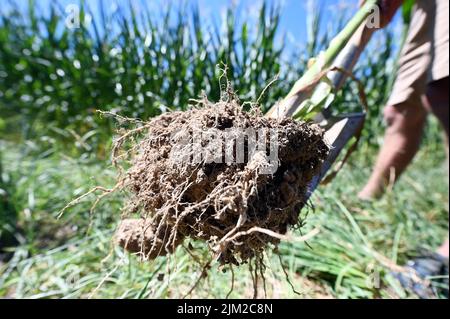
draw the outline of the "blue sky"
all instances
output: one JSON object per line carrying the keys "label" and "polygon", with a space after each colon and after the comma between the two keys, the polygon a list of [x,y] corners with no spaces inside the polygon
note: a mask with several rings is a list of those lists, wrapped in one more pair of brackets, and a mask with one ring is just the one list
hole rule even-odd
{"label": "blue sky", "polygon": [[[321,8],[322,15],[322,32],[327,32],[327,25],[335,25],[337,20],[344,14],[348,19],[357,10],[359,0],[267,0],[266,3],[281,5],[281,12],[280,31],[278,39],[281,42],[281,36],[285,34],[286,44],[287,48],[294,50],[303,46],[307,41],[307,19],[313,15],[307,13]],[[202,19],[206,26],[212,21],[219,21],[225,12],[225,9],[231,5],[236,6],[238,19],[238,22],[244,19],[251,25],[256,21],[258,10],[264,0],[130,0],[137,9],[144,1],[154,12],[156,17],[160,8],[170,2],[176,7],[183,3],[187,3],[188,6],[197,3],[199,8]],[[127,7],[128,0],[103,0],[109,10],[113,10],[119,6]],[[89,5],[93,13],[93,19],[99,19],[98,0],[85,0]],[[44,13],[47,11],[52,0],[35,0]],[[78,4],[80,0],[57,0],[64,7],[70,4]],[[15,0],[25,11],[29,0]],[[398,26],[399,19],[393,24]],[[2,13],[6,10],[0,10]]]}
{"label": "blue sky", "polygon": [[[305,41],[307,35],[306,30],[306,23],[308,8],[314,6],[322,9],[323,15],[323,24],[329,23],[336,19],[344,10],[348,14],[355,12],[357,8],[358,0],[269,0],[266,2],[280,5],[282,9],[281,30],[281,34],[287,34],[292,41]],[[212,18],[219,18],[226,8],[230,5],[235,5],[240,13],[240,17],[251,21],[255,16],[258,8],[261,4],[263,0],[131,0],[138,8],[141,2],[145,2],[156,11],[158,7],[170,1],[176,6],[184,2],[188,4],[198,3],[202,15],[206,21]],[[110,8],[115,8],[114,3],[125,5],[129,0],[104,0]],[[35,0],[44,11],[49,7],[49,3],[53,0]],[[97,0],[86,0],[93,10],[94,18],[98,11],[96,7]],[[80,0],[58,0],[62,5],[77,4]],[[25,9],[29,0],[15,0],[19,5]]]}

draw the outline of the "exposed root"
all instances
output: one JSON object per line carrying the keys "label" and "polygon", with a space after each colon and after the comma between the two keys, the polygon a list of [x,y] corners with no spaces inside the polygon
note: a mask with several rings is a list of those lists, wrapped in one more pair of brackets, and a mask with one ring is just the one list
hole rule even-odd
{"label": "exposed root", "polygon": [[212,260],[210,260],[204,265],[198,278],[189,290],[182,298],[183,299],[187,298],[188,296],[192,294],[192,293],[201,281],[202,279],[207,277],[208,271],[208,270],[210,267]]}
{"label": "exposed root", "polygon": [[291,288],[294,293],[298,295],[302,295],[301,293],[296,290],[292,282],[289,277],[289,275],[282,261],[280,253],[277,251],[274,252],[277,254],[279,261],[281,267],[285,276],[286,281],[287,281]]}
{"label": "exposed root", "polygon": [[[124,220],[118,229],[116,239],[119,245],[147,260],[173,253],[186,237],[207,242],[215,259],[221,264],[240,264],[262,253],[269,243],[276,246],[280,240],[290,239],[285,235],[289,227],[301,223],[299,216],[300,209],[305,206],[309,182],[318,171],[329,150],[323,139],[323,131],[316,126],[288,119],[267,119],[256,109],[244,113],[232,92],[228,89],[225,95],[227,99],[215,104],[209,102],[205,97],[196,101],[190,111],[166,113],[127,132],[117,139],[113,148],[113,164],[128,168],[120,181],[133,196],[127,206],[130,213],[141,213],[141,220]],[[277,153],[274,162],[270,156],[275,146]],[[136,134],[143,136],[138,143],[133,141]]]}
{"label": "exposed root", "polygon": [[[109,194],[120,188],[123,182],[124,181],[119,181],[112,189],[108,189],[104,187],[98,186],[97,186],[85,193],[76,198],[70,202],[64,207],[60,210],[58,215],[57,218],[60,219],[67,209],[78,204],[85,198],[92,194],[93,194],[98,191],[102,192],[102,196],[105,194]],[[101,199],[97,199],[94,204],[89,211],[93,212],[93,211],[100,200]]]}
{"label": "exposed root", "polygon": [[228,299],[232,292],[233,292],[235,283],[235,276],[234,272],[233,265],[230,265],[231,279],[231,286],[229,292],[227,294],[225,299]]}

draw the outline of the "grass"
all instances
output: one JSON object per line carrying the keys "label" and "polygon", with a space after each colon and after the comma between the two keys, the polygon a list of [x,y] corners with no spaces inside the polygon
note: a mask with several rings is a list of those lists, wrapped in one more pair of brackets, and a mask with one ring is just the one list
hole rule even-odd
{"label": "grass", "polygon": [[[71,198],[97,184],[112,185],[114,173],[106,163],[55,155],[39,158],[26,154],[26,146],[21,149],[3,142],[2,150],[5,170],[16,183],[10,195],[19,215],[20,243],[10,261],[0,266],[0,295],[18,298],[76,298],[80,297],[123,298],[155,298],[182,297],[199,275],[201,267],[184,249],[179,249],[172,259],[160,258],[151,263],[141,263],[134,257],[111,245],[111,235],[120,216],[120,196],[115,196],[101,205],[93,216],[91,230],[86,233],[90,218],[88,211],[91,199],[70,210],[60,220],[56,220],[57,213]],[[299,296],[293,292],[285,278],[276,255],[268,252],[267,291],[269,297],[392,298],[410,296],[390,278],[388,269],[370,251],[375,251],[401,264],[420,247],[433,248],[438,246],[448,231],[448,186],[443,179],[444,151],[430,153],[431,146],[425,146],[416,161],[392,192],[379,201],[371,203],[358,202],[355,195],[367,177],[374,150],[364,146],[331,185],[321,187],[314,197],[315,211],[309,214],[305,231],[319,226],[321,232],[308,242],[310,248],[304,243],[283,243],[280,248],[282,259],[296,288],[303,295]],[[231,272],[224,273],[214,265],[209,277],[202,282],[191,296],[203,298],[225,297],[230,289]],[[251,297],[253,292],[247,268],[235,269],[236,282],[231,297]],[[204,256],[208,253],[201,243],[193,242],[195,255]],[[162,279],[162,274],[170,269],[170,273]],[[373,288],[377,283],[380,277],[379,288]]]}

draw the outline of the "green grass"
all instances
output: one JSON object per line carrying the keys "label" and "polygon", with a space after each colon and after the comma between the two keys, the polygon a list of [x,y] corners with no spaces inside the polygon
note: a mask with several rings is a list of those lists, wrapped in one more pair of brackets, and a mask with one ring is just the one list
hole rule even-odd
{"label": "green grass", "polygon": [[[18,212],[22,243],[14,250],[14,258],[0,266],[0,296],[39,298],[75,298],[79,297],[130,298],[163,298],[184,296],[199,275],[201,267],[181,247],[171,259],[160,258],[150,263],[143,263],[110,244],[113,231],[120,216],[120,196],[115,195],[98,207],[93,217],[93,227],[86,233],[90,218],[88,211],[92,198],[69,210],[60,220],[56,220],[57,213],[71,198],[97,184],[112,185],[114,173],[106,163],[55,155],[39,158],[26,153],[27,147],[18,148],[3,142],[2,150],[5,171],[11,176],[15,186],[11,191],[11,198]],[[389,278],[389,270],[371,254],[370,248],[400,264],[419,247],[436,248],[448,231],[448,186],[445,182],[443,171],[444,152],[426,146],[392,193],[373,203],[360,203],[355,195],[367,177],[374,151],[364,145],[332,184],[320,188],[313,198],[315,211],[309,214],[304,232],[318,226],[321,232],[308,242],[310,248],[304,243],[283,243],[280,248],[282,259],[296,288],[303,295],[297,296],[286,281],[277,257],[268,251],[267,290],[269,297],[300,297],[375,298],[411,297]],[[231,272],[224,273],[214,265],[208,278],[203,281],[192,295],[201,298],[225,297],[230,289]],[[232,297],[251,297],[253,292],[250,278],[246,266],[235,270],[236,282]],[[194,242],[195,254],[206,257],[207,253],[202,243]],[[380,275],[380,289],[370,288],[375,273]]]}

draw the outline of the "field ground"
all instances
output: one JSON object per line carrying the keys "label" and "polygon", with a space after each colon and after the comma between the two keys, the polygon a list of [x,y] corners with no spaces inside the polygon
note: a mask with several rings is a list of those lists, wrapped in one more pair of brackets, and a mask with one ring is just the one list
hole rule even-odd
{"label": "field ground", "polygon": [[[188,255],[187,248],[181,249],[170,259],[160,258],[151,263],[141,263],[134,257],[111,245],[111,238],[116,224],[120,217],[120,203],[124,195],[115,195],[101,203],[91,219],[88,212],[93,197],[66,212],[60,220],[56,219],[60,209],[73,198],[96,185],[112,186],[115,172],[106,163],[86,158],[70,158],[57,153],[35,154],[32,144],[15,145],[10,142],[2,142],[0,151],[3,155],[3,172],[11,215],[17,212],[17,223],[20,229],[19,244],[10,260],[0,264],[0,296],[19,298],[79,298],[158,298],[181,297],[189,290],[200,274],[201,265]],[[376,152],[363,145],[331,185],[320,187],[313,197],[314,209],[309,212],[303,233],[317,227],[321,232],[306,243],[283,243],[279,250],[286,270],[299,295],[294,292],[286,280],[277,255],[268,252],[266,279],[266,296],[276,298],[384,298],[415,297],[402,290],[389,274],[389,265],[379,254],[400,265],[419,248],[436,248],[448,231],[448,188],[444,152],[436,143],[423,146],[414,164],[391,192],[378,202],[364,203],[356,200],[356,192],[363,185]],[[231,271],[223,272],[213,265],[208,277],[200,282],[190,297],[199,298],[226,297],[230,290]],[[247,268],[234,269],[235,284],[230,297],[240,298],[253,296],[253,284]],[[193,255],[207,257],[208,253],[201,243],[193,242]],[[264,297],[264,289],[260,284],[258,297]]]}

